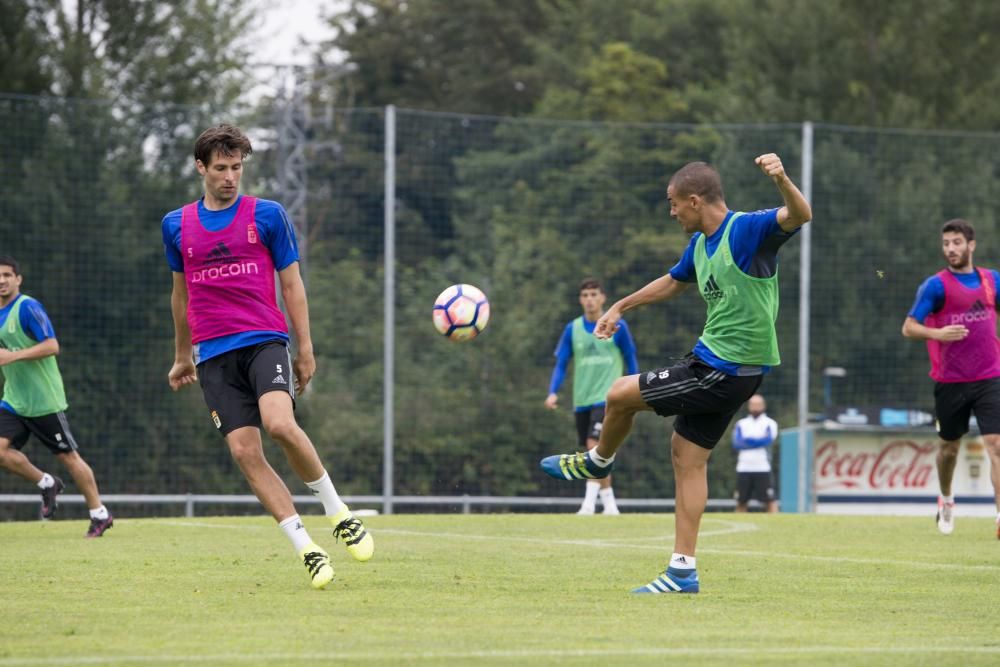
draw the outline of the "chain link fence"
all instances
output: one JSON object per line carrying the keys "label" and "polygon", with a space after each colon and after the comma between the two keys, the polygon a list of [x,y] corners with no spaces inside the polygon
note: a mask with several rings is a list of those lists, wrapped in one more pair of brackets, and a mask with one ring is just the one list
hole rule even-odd
{"label": "chain link fence", "polygon": [[[797,183],[802,183],[802,125],[708,126],[560,122],[395,110],[394,218],[392,495],[408,496],[572,497],[583,488],[550,480],[536,470],[539,457],[576,447],[568,377],[558,412],[542,407],[562,326],[578,315],[577,286],[584,276],[599,277],[612,301],[664,274],[678,259],[688,240],[668,214],[666,180],[682,164],[700,158],[719,167],[731,209],[752,210],[781,205],[777,190],[752,162],[758,154],[776,151]],[[74,433],[105,494],[248,493],[195,388],[173,394],[165,383],[173,352],[169,273],[160,238],[160,218],[200,194],[189,151],[201,128],[229,118],[189,108],[155,120],[129,117],[110,105],[0,95],[0,252],[20,259],[24,292],[42,300],[56,328]],[[978,264],[995,266],[1000,135],[894,131],[818,125],[814,127],[809,409],[817,414],[841,405],[931,408],[925,349],[898,332],[921,280],[941,267],[938,229],[948,217],[967,217],[979,230]],[[244,192],[296,204],[319,372],[297,410],[342,494],[384,497],[384,370],[386,109],[331,109],[299,133],[284,132],[279,119],[244,123],[256,146],[244,176]],[[704,304],[694,293],[627,314],[643,371],[671,363],[692,349],[704,320]],[[781,250],[780,365],[767,376],[762,389],[781,427],[797,421],[800,238]],[[616,466],[615,487],[619,498],[673,498],[668,446],[671,422],[651,414],[641,414]],[[492,318],[484,335],[459,345],[439,337],[431,325],[431,305],[441,289],[459,281],[478,285],[491,299]],[[732,497],[735,458],[724,440],[710,462],[710,496]],[[271,444],[268,456],[295,494],[304,490]],[[9,474],[0,476],[0,493],[31,493],[31,484]],[[34,442],[24,451],[45,470],[59,469],[49,452]],[[7,506],[0,515],[9,518],[29,511]],[[845,369],[842,377],[823,376],[830,366]],[[159,511],[139,506],[118,513]]]}

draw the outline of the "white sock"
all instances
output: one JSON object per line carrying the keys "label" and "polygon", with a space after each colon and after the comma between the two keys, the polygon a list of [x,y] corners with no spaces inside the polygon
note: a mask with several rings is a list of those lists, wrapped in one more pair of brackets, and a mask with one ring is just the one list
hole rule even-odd
{"label": "white sock", "polygon": [[331,517],[336,516],[346,506],[341,500],[327,472],[324,472],[324,475],[319,479],[313,482],[306,483],[314,495],[318,496],[323,505],[326,516]]}
{"label": "white sock", "polygon": [[109,517],[109,513],[106,507],[102,503],[98,508],[89,510],[90,518],[100,520],[105,520]]}
{"label": "white sock", "polygon": [[297,513],[279,523],[279,526],[291,542],[297,554],[299,554],[312,543],[312,541]]}
{"label": "white sock", "polygon": [[615,457],[614,455],[607,458],[603,457],[597,453],[597,448],[595,447],[587,451],[592,462],[603,468],[612,463]]}
{"label": "white sock", "polygon": [[942,496],[942,498],[943,502],[949,504],[955,504],[954,495],[950,495],[948,496]]}
{"label": "white sock", "polygon": [[600,489],[599,493],[602,505],[606,508],[617,508],[614,492],[612,487]]}
{"label": "white sock", "polygon": [[586,487],[585,496],[583,502],[583,507],[588,507],[592,509],[595,507],[596,502],[599,490],[600,490],[600,482],[595,480],[588,480],[586,483]]}
{"label": "white sock", "polygon": [[41,480],[36,485],[41,489],[45,489],[53,487],[55,485],[55,481],[53,477],[48,473],[43,473]]}
{"label": "white sock", "polygon": [[696,558],[692,556],[688,556],[674,552],[672,555],[670,562],[669,567],[683,570],[696,568]]}

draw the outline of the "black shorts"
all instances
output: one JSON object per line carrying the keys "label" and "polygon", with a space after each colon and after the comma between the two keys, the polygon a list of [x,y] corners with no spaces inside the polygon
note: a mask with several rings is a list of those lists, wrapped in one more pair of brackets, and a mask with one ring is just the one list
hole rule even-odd
{"label": "black shorts", "polygon": [[32,433],[51,451],[56,454],[66,454],[78,450],[78,446],[70,431],[69,424],[64,412],[60,412],[34,417],[25,417],[14,414],[4,409],[0,409],[0,437],[11,441],[12,446],[18,450],[22,449]]}
{"label": "black shorts", "polygon": [[261,420],[258,401],[263,394],[273,391],[282,391],[290,394],[294,406],[295,392],[290,353],[285,342],[271,341],[257,345],[240,348],[206,360],[198,365],[199,379],[213,423],[223,436],[238,428],[246,426],[261,427]]}
{"label": "black shorts", "polygon": [[767,504],[775,499],[773,484],[773,477],[771,472],[737,472],[738,504],[745,505],[750,498],[762,503]]}
{"label": "black shorts", "polygon": [[586,410],[575,412],[576,425],[578,437],[578,445],[582,452],[587,449],[587,443],[588,439],[599,440],[605,414],[605,406],[594,406]]}
{"label": "black shorts", "polygon": [[762,381],[763,375],[743,376],[734,376],[715,369],[690,355],[675,365],[641,373],[639,377],[639,387],[643,400],[661,416],[677,416],[673,429],[683,437],[706,449],[712,449],[723,436],[734,415],[740,408],[758,389]]}
{"label": "black shorts", "polygon": [[935,401],[935,412],[938,433],[942,440],[949,441],[958,440],[969,431],[970,414],[975,415],[981,434],[1000,434],[1000,377],[980,381],[957,383],[935,383],[934,393]]}

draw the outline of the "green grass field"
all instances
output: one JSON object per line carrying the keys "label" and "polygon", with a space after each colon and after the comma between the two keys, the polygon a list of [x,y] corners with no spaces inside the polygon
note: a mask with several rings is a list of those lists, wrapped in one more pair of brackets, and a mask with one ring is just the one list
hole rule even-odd
{"label": "green grass field", "polygon": [[306,518],[313,536],[332,552],[338,578],[324,591],[312,590],[288,543],[268,518],[122,519],[102,540],[84,540],[84,521],[0,523],[0,667],[48,665],[317,665],[340,661],[369,665],[557,665],[766,664],[963,665],[1000,663],[997,611],[1000,604],[1000,546],[989,519],[960,519],[952,537],[939,536],[931,518],[879,518],[708,514],[703,522],[698,559],[701,595],[632,596],[627,591],[652,579],[669,557],[673,515],[636,514],[616,517],[561,515],[404,515],[369,517],[366,521],[376,540],[376,559],[359,565],[332,541],[321,517]]}

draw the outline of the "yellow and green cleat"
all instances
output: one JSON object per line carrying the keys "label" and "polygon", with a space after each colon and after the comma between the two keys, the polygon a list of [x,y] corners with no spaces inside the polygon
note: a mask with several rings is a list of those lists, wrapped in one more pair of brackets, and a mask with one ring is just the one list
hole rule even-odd
{"label": "yellow and green cleat", "polygon": [[348,552],[355,560],[363,562],[371,559],[374,553],[374,542],[372,537],[368,532],[361,521],[345,506],[343,510],[330,519],[334,526],[333,535],[338,541],[343,538]]}
{"label": "yellow and green cleat", "polygon": [[317,589],[323,589],[334,577],[334,572],[330,562],[329,554],[323,549],[314,543],[311,543],[299,554],[311,578],[312,586]]}

